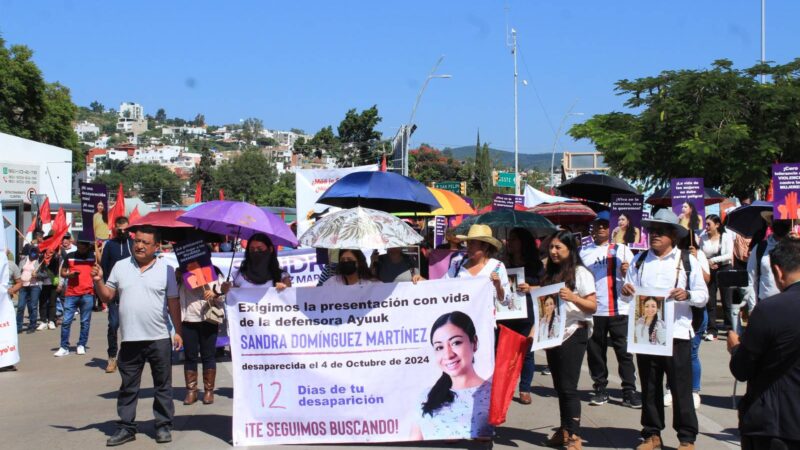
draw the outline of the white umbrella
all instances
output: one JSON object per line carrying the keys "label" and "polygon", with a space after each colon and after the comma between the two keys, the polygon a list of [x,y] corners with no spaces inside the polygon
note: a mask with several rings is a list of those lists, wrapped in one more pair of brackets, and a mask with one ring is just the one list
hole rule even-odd
{"label": "white umbrella", "polygon": [[299,242],[304,245],[317,248],[340,249],[385,249],[415,245],[424,239],[402,220],[385,212],[361,207],[357,207],[332,213],[319,220],[307,231],[300,237]]}

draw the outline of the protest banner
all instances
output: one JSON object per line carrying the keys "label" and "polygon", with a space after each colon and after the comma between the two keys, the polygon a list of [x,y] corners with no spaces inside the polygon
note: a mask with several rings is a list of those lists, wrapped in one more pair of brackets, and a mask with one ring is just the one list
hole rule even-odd
{"label": "protest banner", "polygon": [[[677,215],[681,225],[688,229],[696,231],[702,229],[705,224],[704,182],[702,178],[671,179],[671,195],[673,212]],[[690,233],[691,237],[695,233]]]}
{"label": "protest banner", "polygon": [[80,183],[80,193],[81,211],[83,227],[83,234],[87,239],[100,240],[105,240],[109,238],[108,210],[108,198],[106,186],[102,184]]}
{"label": "protest banner", "polygon": [[624,244],[633,249],[648,249],[648,243],[644,240],[641,225],[643,210],[643,196],[639,195],[625,194],[616,194],[612,196],[611,207],[610,222],[609,226],[611,231],[610,238],[611,242],[618,244]]}
{"label": "protest banner", "polygon": [[515,205],[519,204],[520,205],[524,204],[524,195],[502,194],[494,194],[492,202],[492,210],[503,209],[514,209]]}
{"label": "protest banner", "polygon": [[527,295],[518,291],[518,283],[525,283],[525,275],[524,268],[506,268],[509,280],[509,291],[505,293],[505,297],[503,301],[495,300],[496,320],[525,319],[528,317],[527,301]]}
{"label": "protest banner", "polygon": [[800,207],[798,207],[798,193],[800,193],[800,164],[796,163],[788,164],[773,164],[772,169],[773,201],[773,214],[775,219],[788,220],[797,220],[800,216]]}
{"label": "protest banner", "polygon": [[561,288],[566,286],[564,282],[556,284],[545,286],[529,292],[533,299],[534,313],[534,338],[531,351],[550,348],[560,346],[562,342],[565,328],[566,314],[566,303],[561,300],[558,293]]}
{"label": "protest banner", "polygon": [[445,236],[447,228],[447,218],[444,216],[435,216],[434,221],[434,248],[435,248],[441,245],[445,242]]}
{"label": "protest banner", "polygon": [[[20,359],[18,347],[18,338],[15,308],[7,291],[10,277],[8,259],[6,255],[7,250],[6,233],[0,233],[0,368],[17,364]],[[0,201],[0,210],[2,210],[2,206]]]}
{"label": "protest banner", "polygon": [[315,220],[314,214],[321,212],[330,206],[324,205],[320,205],[315,209],[316,202],[319,198],[330,186],[343,177],[348,174],[356,172],[369,171],[374,171],[378,170],[378,165],[369,165],[346,168],[324,169],[301,169],[296,171],[296,201],[297,223],[297,237],[302,236],[313,224]]}
{"label": "protest banner", "polygon": [[627,349],[628,353],[668,356],[672,356],[673,322],[673,300],[669,298],[669,289],[642,288],[637,285],[628,318],[628,344]]}
{"label": "protest banner", "polygon": [[204,286],[216,280],[217,276],[216,272],[212,265],[212,261],[210,249],[202,240],[174,244],[173,248],[175,253],[185,286],[189,289],[193,289]]}
{"label": "protest banner", "polygon": [[586,235],[588,236],[581,236],[580,241],[581,247],[586,247],[592,244],[594,241],[591,235]]}
{"label": "protest banner", "polygon": [[431,280],[439,279],[445,276],[452,264],[456,264],[458,261],[462,260],[466,252],[464,251],[445,249],[434,249],[429,252],[428,257],[428,279]]}
{"label": "protest banner", "polygon": [[[488,278],[404,283],[382,283],[314,289],[233,289],[226,298],[230,323],[234,390],[232,442],[237,446],[279,444],[378,442],[467,438],[493,435],[488,419],[494,359],[494,323],[491,298],[493,288]],[[440,389],[439,379],[456,382],[451,388],[458,393],[452,403],[426,402],[431,390]]]}
{"label": "protest banner", "polygon": [[[293,287],[301,287],[316,286],[322,271],[322,265],[317,263],[317,258],[315,249],[299,249],[283,252],[279,252],[278,256],[279,264],[283,270],[290,274]],[[231,268],[231,253],[211,253],[211,261],[213,265],[220,269],[222,274],[227,274],[230,266]],[[174,267],[178,268],[178,261],[174,253],[164,253],[160,256],[163,257],[166,263]],[[233,260],[233,268],[238,269],[243,258],[243,253],[238,253]]]}

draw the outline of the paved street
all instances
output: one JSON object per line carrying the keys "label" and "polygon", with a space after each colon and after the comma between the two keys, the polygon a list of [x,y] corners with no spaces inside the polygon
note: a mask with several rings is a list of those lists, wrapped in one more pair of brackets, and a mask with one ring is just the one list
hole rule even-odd
{"label": "paved street", "polygon": [[[115,429],[116,412],[115,399],[120,380],[118,373],[104,374],[107,318],[105,313],[94,313],[87,355],[56,358],[52,356],[58,345],[60,329],[20,335],[21,361],[18,372],[0,373],[0,434],[3,448],[55,449],[100,448]],[[558,423],[558,408],[550,377],[537,373],[534,379],[534,403],[527,406],[512,402],[507,423],[499,428],[493,444],[463,441],[454,443],[403,443],[388,445],[370,445],[378,448],[509,449],[538,449],[546,437]],[[696,445],[700,449],[738,448],[735,411],[731,407],[732,378],[727,368],[728,362],[724,341],[703,342],[700,350],[703,363],[703,404],[698,411],[700,434]],[[228,448],[231,437],[232,383],[230,362],[223,362],[218,369],[216,404],[208,406],[199,403],[188,407],[176,401],[176,417],[171,448],[190,449]],[[613,376],[611,382],[612,403],[599,407],[587,406],[591,382],[584,365],[580,386],[583,391],[583,438],[587,449],[634,448],[638,437],[639,411],[620,406],[619,378]],[[143,377],[143,389],[137,417],[141,421],[137,440],[122,447],[128,449],[155,448],[151,403],[153,386],[147,369]],[[174,364],[173,371],[174,395],[181,400],[184,394],[182,364]],[[664,434],[666,446],[674,448],[678,445],[674,431],[669,429]],[[279,446],[288,449],[312,448],[339,449],[353,446]],[[79,325],[73,322],[72,345],[77,339]],[[537,354],[536,363],[543,363],[544,355]],[[670,425],[671,411],[669,407],[666,413]],[[613,363],[614,357],[611,351],[608,359]]]}

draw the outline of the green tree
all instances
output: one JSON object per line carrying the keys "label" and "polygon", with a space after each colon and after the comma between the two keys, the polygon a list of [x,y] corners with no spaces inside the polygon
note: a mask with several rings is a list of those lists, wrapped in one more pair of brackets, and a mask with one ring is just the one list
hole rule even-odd
{"label": "green tree", "polygon": [[219,165],[213,173],[215,189],[223,188],[228,199],[243,200],[261,205],[266,205],[270,199],[270,191],[277,178],[277,171],[272,163],[259,151],[255,149],[246,149],[242,153]]}
{"label": "green tree", "polygon": [[307,158],[320,158],[326,154],[333,154],[339,151],[341,144],[339,140],[334,134],[331,126],[327,126],[319,130],[310,140],[306,142],[305,138],[301,137],[294,144],[294,151]]}
{"label": "green tree", "polygon": [[409,176],[427,185],[433,182],[442,181],[459,181],[458,176],[461,165],[452,158],[445,157],[440,151],[423,143],[418,149],[413,149],[409,151]]}
{"label": "green tree", "polygon": [[344,118],[337,128],[338,138],[342,145],[331,153],[336,159],[339,166],[368,164],[376,162],[381,153],[381,148],[378,144],[382,134],[374,129],[382,119],[378,114],[378,106],[374,105],[358,114],[355,108],[348,110]]}
{"label": "green tree", "polygon": [[489,152],[489,147],[487,143],[481,144],[479,132],[478,133],[477,138],[475,164],[475,169],[474,178],[472,182],[474,190],[477,194],[486,194],[492,192],[492,170]]}
{"label": "green tree", "polygon": [[97,101],[94,101],[90,103],[89,107],[92,111],[96,113],[101,114],[105,112],[105,108],[103,104],[102,104]]}
{"label": "green tree", "polygon": [[241,136],[247,146],[251,145],[251,143],[257,140],[261,133],[264,128],[261,119],[253,118],[248,118],[243,121],[242,126],[242,131]]}
{"label": "green tree", "polygon": [[114,172],[96,177],[95,182],[106,184],[110,191],[115,189],[121,181],[127,195],[137,194],[144,202],[158,202],[161,194],[163,193],[163,204],[180,204],[183,184],[177,175],[165,167],[157,164],[131,164],[121,172]]}
{"label": "green tree", "polygon": [[305,133],[304,129],[292,128],[291,127],[290,132],[300,135],[304,135]]}
{"label": "green tree", "polygon": [[195,116],[193,123],[196,126],[204,126],[205,124],[205,117],[203,114],[199,113]]}
{"label": "green tree", "polygon": [[266,205],[270,206],[291,207],[295,207],[296,200],[295,189],[295,174],[288,172],[284,172],[279,176],[277,181],[272,186],[265,201]]}
{"label": "green tree", "polygon": [[201,150],[201,157],[199,165],[194,170],[190,179],[190,185],[195,186],[197,182],[201,182],[202,196],[205,199],[209,199],[213,198],[214,188],[214,169],[215,161],[212,153],[204,143]]}
{"label": "green tree", "polygon": [[164,108],[159,108],[156,113],[155,118],[156,121],[163,124],[167,121],[167,116],[165,111]]}
{"label": "green tree", "polygon": [[[767,186],[770,178],[770,163],[780,161],[787,162],[800,160],[800,58],[783,65],[760,64],[748,69],[736,70],[729,60],[716,60],[708,70],[663,71],[659,75],[631,80],[620,80],[615,84],[618,94],[626,97],[625,105],[634,112],[613,112],[594,116],[584,123],[573,126],[569,134],[576,139],[589,139],[602,154],[613,171],[648,187],[668,184],[671,178],[703,176],[707,186],[721,188],[725,193],[739,196]],[[770,75],[771,81],[763,85],[756,82],[759,73]]]}

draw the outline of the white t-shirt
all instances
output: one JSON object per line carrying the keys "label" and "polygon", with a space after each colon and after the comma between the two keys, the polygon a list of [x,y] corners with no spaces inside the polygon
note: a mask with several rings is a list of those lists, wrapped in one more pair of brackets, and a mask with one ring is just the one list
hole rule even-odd
{"label": "white t-shirt", "polygon": [[[592,314],[581,311],[577,305],[571,302],[565,302],[566,311],[567,311],[565,322],[565,331],[563,339],[565,341],[581,326],[581,322],[585,322],[589,330],[589,337],[592,333]],[[585,297],[596,292],[595,281],[593,274],[585,267],[579,265],[576,269],[575,278],[576,289],[573,292],[581,297]]]}
{"label": "white t-shirt", "polygon": [[[631,263],[634,257],[628,246],[616,244],[612,246],[607,243],[603,245],[598,245],[591,243],[580,250],[581,259],[594,277],[597,300],[597,310],[593,315],[602,316],[609,316],[628,315],[629,304],[621,300],[621,289],[624,284],[624,276],[621,269],[623,263]],[[612,260],[616,268],[612,277],[610,264]]]}

